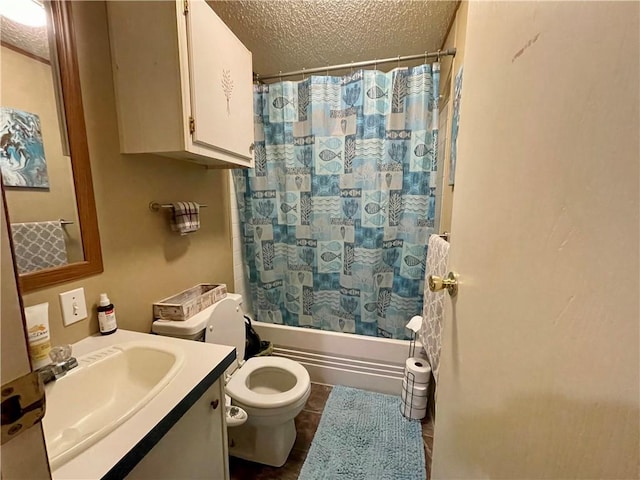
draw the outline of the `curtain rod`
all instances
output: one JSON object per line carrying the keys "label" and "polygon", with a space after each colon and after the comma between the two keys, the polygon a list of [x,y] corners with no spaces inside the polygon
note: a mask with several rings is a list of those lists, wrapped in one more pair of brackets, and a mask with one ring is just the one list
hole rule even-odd
{"label": "curtain rod", "polygon": [[422,54],[392,57],[370,61],[352,62],[352,63],[322,67],[298,70],[284,73],[280,72],[276,74],[262,75],[254,73],[254,80],[259,81],[273,79],[279,79],[286,77],[332,71],[353,68],[364,67],[386,63],[407,61],[412,60],[432,58],[439,58],[445,56],[455,56],[456,52],[456,48],[451,48],[444,50],[439,50],[436,52],[426,52]]}

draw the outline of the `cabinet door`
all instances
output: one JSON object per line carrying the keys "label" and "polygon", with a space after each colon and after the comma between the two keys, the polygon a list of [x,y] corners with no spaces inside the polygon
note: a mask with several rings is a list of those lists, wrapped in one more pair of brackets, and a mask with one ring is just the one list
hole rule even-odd
{"label": "cabinet door", "polygon": [[252,55],[219,18],[204,0],[191,0],[188,5],[187,24],[191,110],[195,122],[192,140],[195,147],[207,147],[238,158],[245,164],[252,160],[253,123]]}
{"label": "cabinet door", "polygon": [[213,384],[148,453],[128,475],[126,479],[189,479],[208,478],[218,480],[228,479],[228,455],[223,388],[220,379]]}

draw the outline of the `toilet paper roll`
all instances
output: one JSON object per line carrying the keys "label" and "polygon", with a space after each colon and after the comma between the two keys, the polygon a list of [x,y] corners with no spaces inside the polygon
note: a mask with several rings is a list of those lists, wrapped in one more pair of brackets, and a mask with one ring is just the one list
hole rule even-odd
{"label": "toilet paper roll", "polygon": [[427,387],[412,388],[410,384],[405,381],[403,381],[401,393],[401,401],[405,404],[409,405],[413,409],[422,409],[426,408],[428,401],[428,392]]}
{"label": "toilet paper roll", "polygon": [[418,420],[424,418],[426,415],[426,407],[422,409],[415,408],[403,402],[400,407],[401,412],[403,416],[407,418],[414,419]]}
{"label": "toilet paper roll", "polygon": [[426,398],[428,393],[428,384],[422,384],[420,385],[416,384],[412,384],[406,377],[402,383],[402,390],[406,392],[412,392],[413,396],[417,396]]}
{"label": "toilet paper roll", "polygon": [[405,367],[404,373],[404,377],[402,378],[406,379],[409,384],[417,386],[424,387],[428,386],[429,382],[430,379],[425,382],[421,382],[416,380],[414,375],[410,375],[407,369]]}
{"label": "toilet paper roll", "polygon": [[413,374],[414,379],[416,383],[428,383],[429,379],[430,379],[431,369],[427,361],[421,358],[417,357],[411,357],[406,360],[405,365],[405,374]]}
{"label": "toilet paper roll", "polygon": [[409,391],[403,389],[401,393],[401,399],[403,403],[408,405],[415,409],[422,409],[426,408],[427,404],[427,396],[420,396],[413,393]]}

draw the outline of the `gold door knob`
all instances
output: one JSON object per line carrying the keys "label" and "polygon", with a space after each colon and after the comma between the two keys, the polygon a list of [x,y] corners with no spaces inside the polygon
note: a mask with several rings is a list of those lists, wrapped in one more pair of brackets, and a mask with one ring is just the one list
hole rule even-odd
{"label": "gold door knob", "polygon": [[447,277],[443,278],[438,276],[429,275],[427,279],[430,291],[435,292],[442,290],[446,288],[451,297],[457,295],[458,285],[457,274],[453,272],[449,272]]}

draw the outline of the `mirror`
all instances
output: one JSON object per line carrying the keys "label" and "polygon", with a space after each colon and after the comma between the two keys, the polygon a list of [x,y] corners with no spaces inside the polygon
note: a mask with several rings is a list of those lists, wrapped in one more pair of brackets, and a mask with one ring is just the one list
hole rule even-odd
{"label": "mirror", "polygon": [[103,271],[101,253],[89,159],[72,20],[71,2],[59,0],[42,3],[37,0],[14,0],[10,2],[0,2],[0,66],[2,89],[0,93],[0,166],[11,225],[14,254],[23,293],[54,284],[77,279]]}

